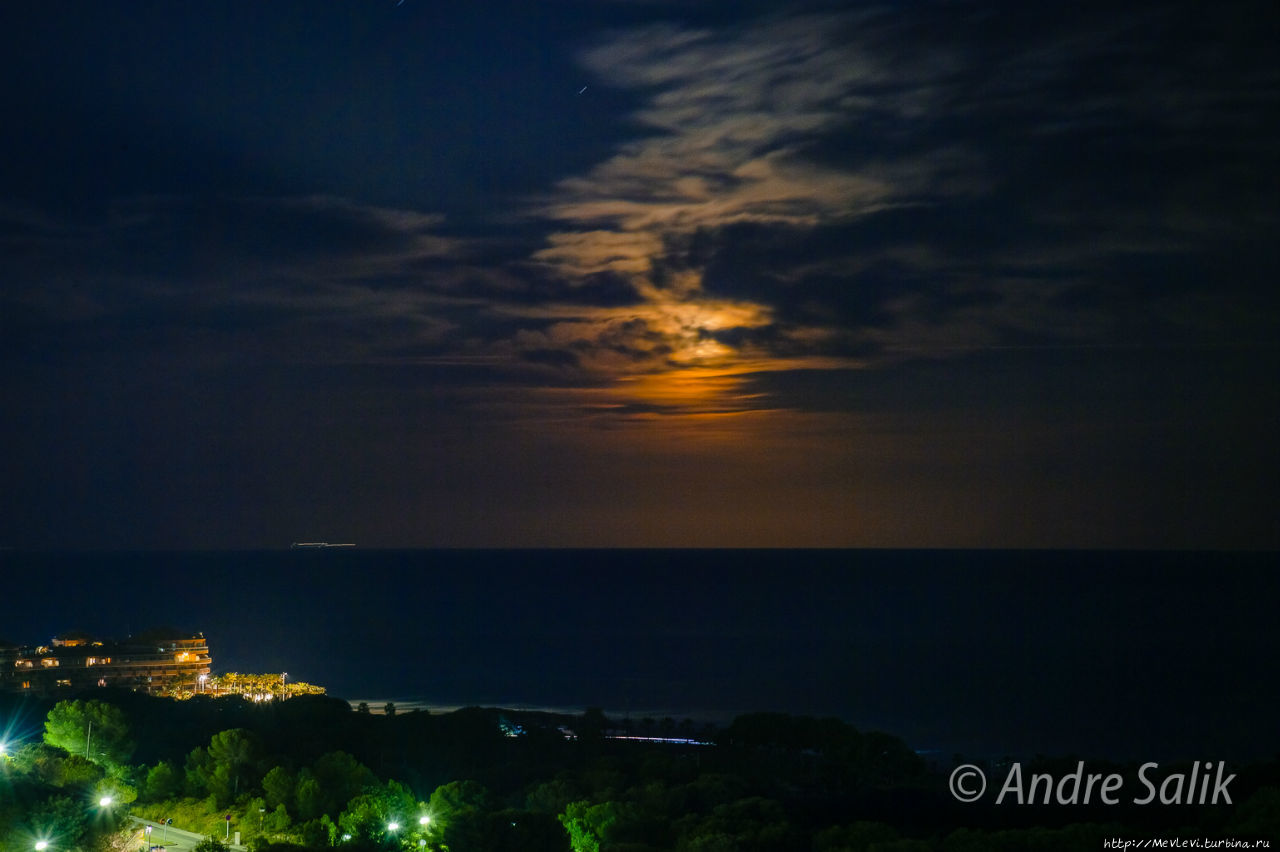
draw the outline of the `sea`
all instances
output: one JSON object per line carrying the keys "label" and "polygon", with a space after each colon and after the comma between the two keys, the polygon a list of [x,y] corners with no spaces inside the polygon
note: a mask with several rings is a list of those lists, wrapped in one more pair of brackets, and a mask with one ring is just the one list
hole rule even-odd
{"label": "sea", "polygon": [[471,705],[572,712],[599,706],[610,718],[723,724],[744,713],[771,712],[838,718],[858,728],[896,734],[922,754],[982,756],[1074,755],[1121,760],[1266,760],[1280,755],[1280,680],[1273,675],[1280,655],[1280,558],[1274,553],[1127,551],[768,550],[393,550],[361,548],[291,549],[191,552],[0,552],[0,639],[23,645],[46,644],[61,631],[82,630],[113,639],[161,625],[205,634],[216,672],[285,672],[348,701],[440,712]]}

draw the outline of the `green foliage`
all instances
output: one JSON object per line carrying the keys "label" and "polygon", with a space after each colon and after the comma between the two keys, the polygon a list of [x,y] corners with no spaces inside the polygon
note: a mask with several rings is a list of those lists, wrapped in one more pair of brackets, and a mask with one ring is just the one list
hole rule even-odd
{"label": "green foliage", "polygon": [[29,816],[29,824],[35,836],[57,838],[60,845],[71,848],[79,845],[91,835],[91,813],[80,800],[65,796],[56,796],[50,798],[33,808]]}
{"label": "green foliage", "polygon": [[279,804],[272,812],[267,815],[263,823],[265,830],[273,832],[283,832],[289,829],[293,822],[284,804]]}
{"label": "green foliage", "polygon": [[1234,814],[1230,826],[1231,834],[1241,837],[1280,838],[1280,787],[1263,787],[1241,803]]}
{"label": "green foliage", "polygon": [[134,745],[124,713],[118,707],[96,700],[60,701],[48,714],[45,723],[44,741],[48,744],[85,757],[95,763],[111,766],[122,766],[133,753]]}
{"label": "green foliage", "polygon": [[707,773],[697,777],[685,788],[690,797],[690,809],[709,810],[716,806],[735,801],[745,796],[747,789],[746,782],[740,777],[718,773]]}
{"label": "green foliage", "polygon": [[559,818],[569,836],[572,852],[600,852],[616,842],[630,839],[637,817],[636,809],[628,803],[613,801],[592,804],[586,800],[570,804]]}
{"label": "green foliage", "polygon": [[238,777],[233,779],[233,771],[230,766],[214,764],[210,766],[205,782],[205,786],[216,808],[223,808],[229,806],[234,799],[238,786]]}
{"label": "green foliage", "polygon": [[601,839],[598,825],[589,813],[592,807],[589,801],[572,802],[558,818],[568,834],[572,852],[600,852]]}
{"label": "green foliage", "polygon": [[220,827],[221,817],[225,812],[217,812],[208,799],[183,798],[156,803],[135,804],[131,811],[133,816],[159,821],[171,817],[175,826],[192,832],[211,834]]}
{"label": "green foliage", "polygon": [[195,797],[212,796],[218,809],[226,807],[244,790],[248,790],[257,781],[254,766],[258,749],[256,737],[243,729],[229,729],[215,734],[211,739],[208,749],[197,747],[188,754],[185,764],[184,790],[187,795]]}
{"label": "green foliage", "polygon": [[[563,739],[556,730],[563,717],[518,739],[495,735],[497,713],[478,710],[436,717],[410,713],[376,721],[318,704],[301,715],[286,706],[259,708],[237,700],[195,708],[201,721],[163,727],[174,734],[162,749],[158,736],[138,747],[140,752],[170,757],[133,775],[146,803],[132,806],[135,816],[174,817],[173,826],[222,838],[225,812],[255,852],[331,848],[409,852],[425,839],[436,852],[870,852],[988,852],[1100,848],[1100,826],[962,830],[948,836],[902,837],[942,826],[951,814],[918,779],[920,760],[893,736],[858,731],[841,722],[764,714],[739,718],[720,746],[696,749],[603,739],[589,745]],[[34,836],[29,817],[37,814],[48,822],[73,818],[68,801],[92,816],[79,848],[90,851],[110,814],[84,805],[108,789],[121,804],[131,795],[118,767],[92,763],[80,754],[42,743],[24,747],[0,767],[0,851],[8,838]],[[1200,831],[1272,837],[1280,807],[1280,789],[1264,788],[1233,810],[1197,812]],[[429,806],[395,780],[384,783],[353,754],[379,760],[378,769],[432,789]],[[1172,832],[1176,818],[1152,812],[1143,832]],[[885,822],[829,823],[866,814]],[[352,750],[321,754],[321,742]],[[272,761],[264,761],[259,743],[270,743]],[[181,750],[204,740],[179,764]],[[433,818],[426,830],[417,821],[426,812]],[[148,722],[136,730],[154,732],[162,727]],[[195,798],[175,800],[185,789]],[[402,827],[387,832],[392,818]]]}
{"label": "green foliage", "polygon": [[338,825],[332,821],[328,815],[324,815],[320,819],[310,821],[302,825],[299,832],[302,842],[311,847],[320,847],[337,845],[340,835]]}
{"label": "green foliage", "polygon": [[301,819],[307,820],[316,818],[324,812],[325,802],[325,796],[320,784],[309,769],[303,769],[299,774],[296,782],[294,803],[296,811]]}
{"label": "green foliage", "polygon": [[426,807],[415,800],[407,787],[395,781],[388,781],[385,785],[372,788],[350,800],[339,818],[339,824],[343,832],[351,834],[354,838],[381,840],[387,836],[387,826],[393,820],[406,824]]}
{"label": "green foliage", "polygon": [[148,801],[162,801],[176,796],[182,791],[182,778],[176,769],[167,762],[161,761],[148,771],[143,786],[143,798]]}
{"label": "green foliage", "polygon": [[814,852],[869,852],[874,845],[886,843],[898,839],[899,833],[890,826],[879,822],[861,821],[845,826],[834,826],[817,833],[813,846]]}
{"label": "green foliage", "polygon": [[455,812],[447,827],[443,831],[434,834],[446,849],[470,852],[570,852],[569,841],[564,830],[553,816],[518,810],[484,811],[472,809]]}
{"label": "green foliage", "polygon": [[[208,749],[208,756],[215,766],[215,774],[226,781],[220,781],[220,785],[225,784],[230,786],[230,797],[234,798],[239,792],[242,781],[249,782],[249,771],[257,756],[259,749],[256,736],[247,730],[242,728],[221,731],[212,737]],[[209,792],[216,792],[211,786]]]}
{"label": "green foliage", "polygon": [[483,785],[471,780],[449,782],[436,788],[430,796],[428,806],[433,819],[443,821],[453,814],[462,811],[484,809],[489,805],[490,793]]}
{"label": "green foliage", "polygon": [[526,796],[526,808],[531,811],[554,815],[564,812],[570,803],[584,798],[581,788],[569,780],[561,778],[539,784],[532,788]]}
{"label": "green foliage", "polygon": [[311,771],[318,786],[318,796],[308,809],[303,808],[301,788],[298,795],[300,812],[304,819],[314,819],[322,814],[338,815],[348,801],[368,788],[378,785],[378,780],[372,771],[346,752],[337,751],[327,753],[318,758],[312,766]]}
{"label": "green foliage", "polygon": [[1036,827],[1036,828],[983,831],[965,828],[959,829],[948,835],[941,847],[944,852],[1031,852],[1071,852],[1082,849],[1100,849],[1105,839],[1124,833],[1115,827],[1092,824],[1072,824],[1059,828]]}
{"label": "green foliage", "polygon": [[193,852],[227,852],[229,846],[223,842],[214,837],[210,836],[193,847]]}
{"label": "green foliage", "polygon": [[619,768],[616,762],[611,760],[601,760],[594,763],[582,776],[584,782],[590,792],[590,798],[601,801],[617,798],[625,787],[626,781],[625,775]]}
{"label": "green foliage", "polygon": [[503,826],[503,850],[526,852],[570,852],[569,840],[561,824],[553,815],[533,813],[526,811],[501,811],[492,817]]}
{"label": "green foliage", "polygon": [[206,750],[202,747],[196,747],[189,752],[185,760],[183,777],[185,794],[190,797],[202,797],[209,794],[208,783],[213,771],[213,765]]}
{"label": "green foliage", "polygon": [[711,850],[728,849],[744,852],[763,852],[768,849],[783,852],[796,847],[797,843],[784,811],[778,802],[757,797],[753,797],[717,806],[710,815],[691,814],[677,821],[675,828],[679,836],[676,849],[682,852],[707,852]]}
{"label": "green foliage", "polygon": [[87,788],[98,783],[106,776],[104,768],[87,760],[80,754],[69,754],[59,747],[43,744],[31,744],[19,750],[13,757],[14,766],[21,772],[28,773],[55,788]]}
{"label": "green foliage", "polygon": [[90,800],[96,803],[105,797],[109,797],[114,808],[130,804],[138,798],[138,790],[120,777],[107,777],[98,782],[94,787]]}
{"label": "green foliage", "polygon": [[296,777],[291,771],[284,767],[278,766],[271,769],[263,778],[261,784],[266,805],[270,809],[288,803],[293,803],[296,789]]}
{"label": "green foliage", "polygon": [[[429,798],[427,809],[432,821],[432,831],[442,837],[459,836],[456,848],[468,848],[475,842],[474,838],[478,823],[474,816],[491,808],[491,794],[483,785],[471,780],[449,782],[436,788]],[[455,846],[446,839],[446,846]]]}

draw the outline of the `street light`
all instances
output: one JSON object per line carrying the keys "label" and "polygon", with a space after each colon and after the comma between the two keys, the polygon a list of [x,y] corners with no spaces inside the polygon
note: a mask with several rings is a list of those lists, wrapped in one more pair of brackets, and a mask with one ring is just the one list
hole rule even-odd
{"label": "street light", "polygon": [[398,831],[401,827],[399,823],[395,821],[388,824],[388,830],[392,832]]}
{"label": "street light", "polygon": [[98,805],[103,808],[108,807],[112,804],[113,798],[109,795],[104,795],[98,800]]}
{"label": "street light", "polygon": [[427,827],[430,822],[430,817],[425,815],[419,818],[418,822],[423,828]]}
{"label": "street light", "polygon": [[45,840],[40,840],[35,843],[34,848],[40,852],[49,848],[49,843]]}

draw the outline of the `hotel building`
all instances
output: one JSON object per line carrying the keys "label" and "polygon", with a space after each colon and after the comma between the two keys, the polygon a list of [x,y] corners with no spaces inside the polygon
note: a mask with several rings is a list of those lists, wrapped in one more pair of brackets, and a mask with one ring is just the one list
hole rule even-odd
{"label": "hotel building", "polygon": [[54,638],[49,646],[17,646],[0,641],[0,691],[47,696],[80,692],[95,687],[118,687],[156,694],[176,689],[196,692],[210,672],[211,657],[204,635],[184,636],[167,631],[152,631],[122,640],[102,640],[80,633],[67,633]]}

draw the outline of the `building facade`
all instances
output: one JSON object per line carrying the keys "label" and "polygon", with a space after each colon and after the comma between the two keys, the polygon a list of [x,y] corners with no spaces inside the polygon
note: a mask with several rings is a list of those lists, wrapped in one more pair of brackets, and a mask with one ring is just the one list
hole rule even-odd
{"label": "building facade", "polygon": [[0,691],[24,693],[44,696],[75,693],[97,687],[116,687],[161,694],[198,691],[210,672],[211,659],[207,643],[202,633],[186,636],[166,631],[154,631],[122,640],[102,640],[80,633],[69,633],[55,637],[49,646],[17,646],[0,642]]}

